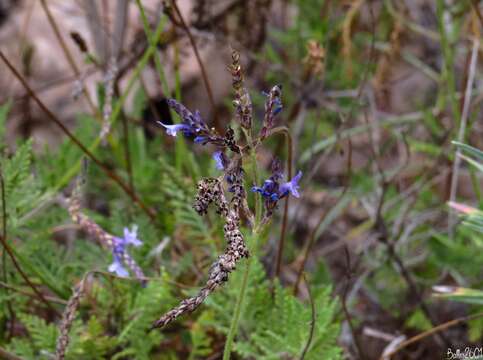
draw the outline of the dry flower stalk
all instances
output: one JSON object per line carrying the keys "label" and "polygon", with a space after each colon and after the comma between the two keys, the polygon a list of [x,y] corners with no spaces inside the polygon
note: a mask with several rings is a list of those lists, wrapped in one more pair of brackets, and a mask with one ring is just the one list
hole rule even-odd
{"label": "dry flower stalk", "polygon": [[109,134],[111,126],[110,118],[112,111],[112,106],[114,91],[114,82],[117,75],[118,70],[117,61],[113,55],[110,60],[107,69],[104,80],[105,88],[105,99],[103,109],[103,121],[101,130],[100,135],[101,140],[105,141],[106,136]]}
{"label": "dry flower stalk", "polygon": [[80,303],[80,300],[84,293],[84,285],[85,277],[75,288],[73,293],[68,302],[63,314],[61,322],[59,328],[60,335],[57,339],[55,359],[58,360],[63,360],[70,340],[69,336],[69,332],[71,328],[76,315],[76,313]]}
{"label": "dry flower stalk", "polygon": [[204,287],[200,290],[196,296],[183,300],[179,305],[168,312],[155,322],[151,328],[161,328],[167,325],[183,314],[192,312],[197,309],[210,294],[227,281],[230,273],[235,270],[237,263],[243,258],[249,258],[249,252],[239,227],[240,223],[239,213],[246,195],[243,186],[243,171],[239,165],[233,169],[226,172],[229,177],[230,189],[233,193],[231,202],[229,205],[226,199],[221,179],[204,179],[199,182],[198,187],[198,193],[195,199],[194,209],[201,215],[206,213],[209,204],[214,203],[219,214],[225,218],[224,235],[227,245],[224,253],[220,255],[209,271],[208,281]]}

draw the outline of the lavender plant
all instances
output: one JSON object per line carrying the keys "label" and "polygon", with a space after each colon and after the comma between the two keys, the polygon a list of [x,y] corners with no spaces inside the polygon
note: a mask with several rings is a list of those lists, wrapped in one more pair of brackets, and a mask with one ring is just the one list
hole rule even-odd
{"label": "lavender plant", "polygon": [[[242,259],[251,257],[241,229],[242,217],[246,218],[255,239],[269,221],[280,200],[289,195],[300,196],[298,183],[302,175],[300,171],[290,181],[282,183],[283,173],[279,160],[273,160],[272,175],[260,186],[252,186],[251,191],[261,194],[256,197],[257,204],[254,216],[247,203],[245,163],[250,159],[254,170],[253,179],[257,184],[258,179],[256,154],[264,139],[270,136],[275,124],[275,120],[282,108],[280,85],[276,85],[266,94],[265,113],[260,132],[254,137],[256,124],[253,120],[252,104],[248,90],[244,86],[239,54],[233,50],[231,68],[233,88],[235,93],[234,103],[236,119],[245,137],[236,137],[233,129],[228,127],[223,137],[214,129],[208,127],[198,111],[193,113],[174,99],[169,99],[167,103],[181,117],[182,123],[170,125],[160,122],[170,136],[176,136],[180,133],[201,145],[212,144],[217,148],[213,155],[218,169],[223,171],[222,175],[216,178],[203,178],[198,184],[194,208],[200,216],[206,214],[211,203],[215,206],[217,214],[224,219],[224,237],[227,245],[223,254],[219,256],[210,269],[206,285],[193,297],[183,300],[179,305],[162,316],[153,324],[153,328],[161,328],[167,325],[183,314],[192,312],[198,308],[209,295],[227,281],[230,275]],[[225,358],[229,358],[232,344],[236,332],[247,283],[245,279],[241,287],[225,349]],[[249,263],[245,269],[245,278],[247,278],[250,270]],[[264,200],[264,213],[262,218],[260,202]],[[251,246],[256,253],[256,242]]]}

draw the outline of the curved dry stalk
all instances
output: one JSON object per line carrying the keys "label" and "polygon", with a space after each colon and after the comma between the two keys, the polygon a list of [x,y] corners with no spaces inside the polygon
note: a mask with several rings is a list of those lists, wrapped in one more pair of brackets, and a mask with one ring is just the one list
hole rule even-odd
{"label": "curved dry stalk", "polygon": [[107,66],[104,79],[105,93],[105,99],[103,107],[103,119],[101,131],[99,136],[102,142],[106,142],[106,138],[109,133],[111,128],[111,124],[110,119],[112,112],[112,106],[114,91],[114,84],[116,76],[118,72],[117,60],[115,56],[112,56]]}
{"label": "curved dry stalk", "polygon": [[303,278],[306,284],[311,308],[311,319],[310,323],[309,336],[307,340],[307,342],[301,354],[300,359],[300,360],[304,360],[305,356],[309,349],[312,342],[314,333],[315,331],[316,313],[315,306],[312,293],[310,287],[310,286],[304,274]]}

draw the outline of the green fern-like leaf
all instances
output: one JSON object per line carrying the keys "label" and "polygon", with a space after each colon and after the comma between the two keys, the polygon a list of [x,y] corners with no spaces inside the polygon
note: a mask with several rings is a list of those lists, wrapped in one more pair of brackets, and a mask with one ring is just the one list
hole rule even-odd
{"label": "green fern-like leaf", "polygon": [[55,350],[56,341],[58,333],[56,326],[53,324],[48,324],[42,319],[36,316],[28,314],[22,313],[18,315],[21,321],[27,329],[31,340],[33,349],[39,356],[43,356],[43,358],[48,358],[48,354],[53,354]]}
{"label": "green fern-like leaf", "polygon": [[[290,291],[283,288],[277,281],[273,286],[273,294],[262,265],[257,260],[253,260],[247,291],[246,302],[240,322],[239,336],[234,348],[241,357],[249,359],[253,358],[266,360],[299,357],[307,343],[312,318],[311,307],[292,295]],[[336,344],[339,328],[334,318],[337,303],[330,298],[330,286],[314,289],[314,300],[317,311],[315,315],[314,334],[311,344],[304,359],[341,359],[341,350]],[[226,333],[231,316],[231,311],[226,309],[232,309],[238,293],[238,286],[242,276],[242,271],[237,271],[233,275],[226,287],[206,302],[214,309],[215,319],[206,322],[221,332]]]}

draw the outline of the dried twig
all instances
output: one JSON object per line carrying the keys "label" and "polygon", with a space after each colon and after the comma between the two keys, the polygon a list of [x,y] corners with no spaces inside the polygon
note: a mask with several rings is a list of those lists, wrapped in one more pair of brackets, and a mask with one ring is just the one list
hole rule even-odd
{"label": "dried twig", "polygon": [[349,288],[353,270],[351,267],[351,264],[349,251],[346,245],[344,245],[344,251],[346,259],[346,278],[344,288],[341,299],[342,308],[350,329],[357,353],[357,358],[364,360],[366,356],[362,350],[363,348],[360,343],[355,328],[353,324],[351,315],[347,307],[347,296]]}
{"label": "dried twig", "polygon": [[42,110],[69,138],[71,140],[98,166],[99,166],[108,177],[121,187],[124,191],[146,214],[153,221],[155,220],[156,216],[155,212],[144,204],[134,191],[132,191],[128,185],[124,183],[118,175],[112,171],[104,164],[84,145],[66,127],[38,97],[23,77],[18,71],[10,62],[4,54],[4,53],[0,51],[0,57],[7,66],[19,81],[28,93]]}
{"label": "dried twig", "polygon": [[316,314],[315,306],[312,294],[310,288],[310,286],[304,274],[304,280],[306,284],[311,308],[311,319],[310,323],[309,336],[299,359],[304,360],[306,354],[310,348],[315,330]]}
{"label": "dried twig", "polygon": [[105,88],[105,96],[103,110],[103,121],[101,131],[99,136],[102,142],[106,142],[106,138],[110,131],[111,127],[110,119],[112,112],[112,104],[114,92],[114,83],[118,70],[116,57],[112,56],[108,64],[107,69],[104,80]]}
{"label": "dried twig", "polygon": [[389,359],[397,353],[402,350],[406,347],[427,337],[456,325],[460,324],[460,323],[483,317],[483,312],[481,312],[476,314],[468,316],[458,318],[447,322],[434,327],[403,342],[397,346],[394,350],[380,358],[380,360],[384,360]]}

